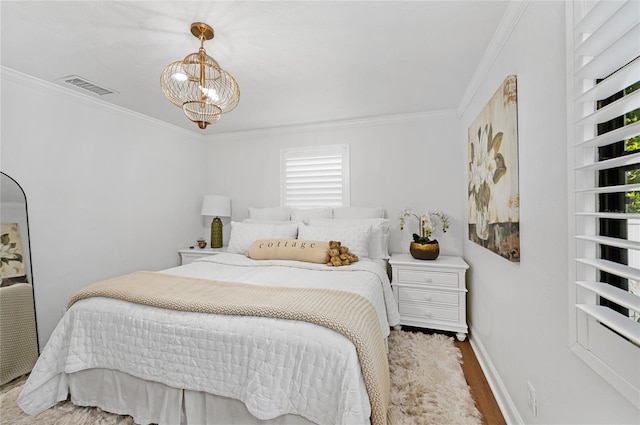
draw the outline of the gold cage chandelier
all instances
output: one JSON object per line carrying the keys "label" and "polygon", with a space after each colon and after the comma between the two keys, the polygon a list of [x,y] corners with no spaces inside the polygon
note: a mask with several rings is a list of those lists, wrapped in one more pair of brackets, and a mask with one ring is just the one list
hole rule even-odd
{"label": "gold cage chandelier", "polygon": [[211,40],[214,36],[213,28],[205,23],[198,22],[191,24],[191,33],[200,40],[200,47],[198,52],[191,53],[182,60],[170,63],[161,74],[160,83],[165,97],[175,105],[183,109],[186,116],[192,121],[198,124],[199,128],[204,129],[210,124],[217,122],[221,115],[234,109],[238,104],[240,97],[239,87],[235,79],[223,69],[219,65],[213,58],[207,55],[204,46],[204,40]]}

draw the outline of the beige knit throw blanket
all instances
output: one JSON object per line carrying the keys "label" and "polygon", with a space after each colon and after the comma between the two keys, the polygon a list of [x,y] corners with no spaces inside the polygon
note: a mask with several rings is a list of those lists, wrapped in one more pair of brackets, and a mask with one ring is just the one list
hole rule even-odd
{"label": "beige knit throw blanket", "polygon": [[323,326],[340,333],[352,341],[356,348],[372,409],[371,422],[375,425],[383,425],[393,421],[389,413],[390,381],[386,347],[375,310],[369,301],[360,295],[344,291],[326,289],[306,288],[272,287],[224,282],[170,275],[156,272],[137,272],[97,283],[80,290],[69,299],[67,309],[77,301],[89,297],[107,297],[162,308],[184,311],[219,314],[268,317],[304,321]]}

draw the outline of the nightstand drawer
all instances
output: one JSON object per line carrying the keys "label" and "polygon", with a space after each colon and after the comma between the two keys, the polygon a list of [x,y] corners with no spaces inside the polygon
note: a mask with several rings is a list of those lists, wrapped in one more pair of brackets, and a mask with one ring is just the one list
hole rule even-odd
{"label": "nightstand drawer", "polygon": [[398,269],[398,283],[417,283],[433,285],[439,285],[451,287],[458,287],[458,273],[445,273],[426,271],[403,269]]}
{"label": "nightstand drawer", "polygon": [[196,255],[182,254],[182,263],[183,265],[188,264],[192,262],[197,259],[202,258],[202,255]]}
{"label": "nightstand drawer", "polygon": [[425,320],[434,320],[443,321],[458,322],[459,318],[459,311],[456,309],[452,309],[440,308],[417,304],[407,304],[401,303],[399,306],[399,311],[401,316],[413,317]]}
{"label": "nightstand drawer", "polygon": [[459,294],[456,292],[450,292],[430,291],[418,289],[399,287],[399,301],[429,302],[428,303],[446,304],[454,307],[458,307]]}
{"label": "nightstand drawer", "polygon": [[218,248],[194,248],[193,247],[189,248],[181,249],[178,251],[181,257],[181,264],[184,265],[191,263],[198,259],[209,256],[220,254],[226,252],[226,247]]}

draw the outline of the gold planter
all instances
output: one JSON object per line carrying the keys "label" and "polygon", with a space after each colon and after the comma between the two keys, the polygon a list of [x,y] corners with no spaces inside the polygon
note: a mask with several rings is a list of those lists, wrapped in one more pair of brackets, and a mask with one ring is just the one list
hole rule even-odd
{"label": "gold planter", "polygon": [[431,243],[422,244],[414,242],[411,242],[410,247],[410,253],[413,258],[421,260],[435,260],[439,255],[439,244],[436,240]]}

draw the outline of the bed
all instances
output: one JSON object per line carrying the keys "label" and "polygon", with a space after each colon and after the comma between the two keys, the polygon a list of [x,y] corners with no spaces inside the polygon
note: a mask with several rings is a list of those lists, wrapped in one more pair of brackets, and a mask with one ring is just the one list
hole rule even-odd
{"label": "bed", "polygon": [[[180,424],[249,424],[370,423],[373,419],[370,379],[362,360],[361,348],[343,334],[311,322],[286,318],[181,311],[100,296],[79,299],[69,308],[50,338],[18,399],[19,406],[28,414],[36,414],[69,397],[74,404],[99,407],[113,413],[131,415],[137,423]],[[232,224],[228,253],[203,258],[189,264],[149,274],[148,278],[192,280],[203,283],[215,281],[230,285],[260,287],[269,290],[333,291],[364,299],[373,314],[372,319],[382,338],[389,336],[389,328],[399,323],[399,316],[387,274],[375,245],[385,251],[385,240],[378,240],[388,229],[388,221],[377,219],[323,222],[319,219],[302,222],[273,223],[249,221]],[[334,240],[338,235],[360,253],[360,261],[345,267],[329,267],[325,264],[284,259],[256,260],[246,257],[247,248],[258,239],[291,238],[294,226],[297,238],[307,240]]]}

